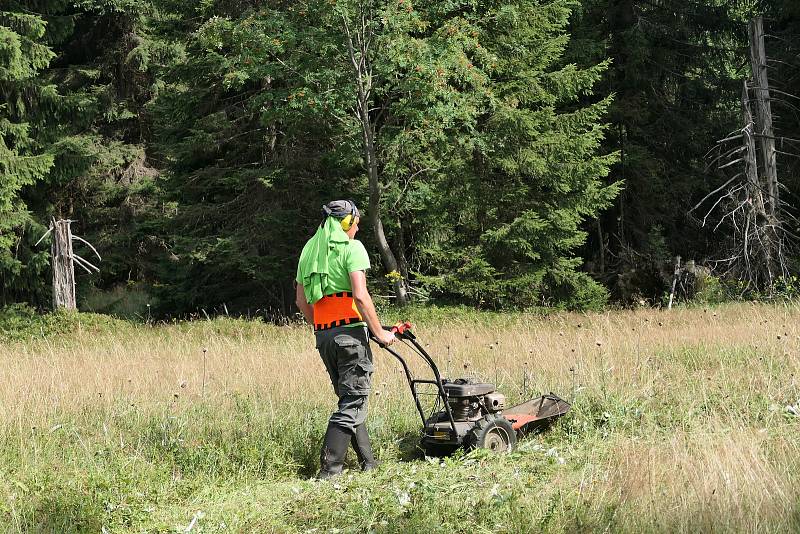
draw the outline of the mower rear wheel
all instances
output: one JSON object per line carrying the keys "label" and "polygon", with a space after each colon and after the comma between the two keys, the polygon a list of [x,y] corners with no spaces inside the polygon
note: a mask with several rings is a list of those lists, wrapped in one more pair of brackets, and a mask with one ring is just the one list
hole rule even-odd
{"label": "mower rear wheel", "polygon": [[467,449],[484,448],[496,453],[504,453],[513,451],[517,441],[516,433],[512,426],[511,422],[499,415],[495,414],[488,414],[478,421],[465,438],[465,444]]}

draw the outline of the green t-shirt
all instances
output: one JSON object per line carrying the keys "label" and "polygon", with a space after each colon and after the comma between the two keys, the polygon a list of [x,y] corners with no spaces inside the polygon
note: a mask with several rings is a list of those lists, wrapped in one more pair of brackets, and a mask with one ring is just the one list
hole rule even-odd
{"label": "green t-shirt", "polygon": [[[349,275],[352,272],[369,269],[371,265],[367,251],[361,242],[351,238],[342,246],[335,247],[328,253],[328,265],[326,295],[344,291],[351,292],[352,286]],[[299,262],[296,277],[297,284],[303,285]],[[350,327],[363,327],[365,322],[358,322],[345,326]],[[300,261],[311,245],[311,239],[304,247]]]}
{"label": "green t-shirt", "polygon": [[[349,275],[352,272],[369,269],[371,267],[368,254],[364,246],[359,240],[350,239],[345,246],[337,247],[331,250],[328,259],[328,286],[326,290],[326,294],[331,294],[344,291],[351,292],[352,288]],[[302,280],[299,265],[296,276],[296,280],[298,284],[302,285]],[[304,249],[304,253],[309,244],[307,243]]]}

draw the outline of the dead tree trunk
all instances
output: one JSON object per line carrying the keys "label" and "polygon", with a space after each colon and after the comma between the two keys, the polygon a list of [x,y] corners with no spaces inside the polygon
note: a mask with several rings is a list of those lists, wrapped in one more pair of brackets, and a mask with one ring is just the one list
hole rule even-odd
{"label": "dead tree trunk", "polygon": [[751,64],[753,75],[753,91],[756,104],[755,136],[758,140],[762,159],[764,188],[767,198],[763,202],[767,216],[761,232],[763,241],[761,245],[764,255],[764,274],[766,278],[767,288],[771,292],[777,277],[785,270],[779,185],[777,173],[775,142],[767,66],[767,59],[764,41],[763,17],[757,16],[748,24]]}
{"label": "dead tree trunk", "polygon": [[668,306],[668,310],[671,310],[673,304],[674,298],[675,293],[678,280],[681,270],[681,257],[676,255],[675,260],[675,265],[673,278],[670,295]]}
{"label": "dead tree trunk", "polygon": [[[727,221],[731,232],[730,250],[726,251],[727,258],[718,262],[730,266],[729,273],[746,282],[745,290],[754,289],[772,294],[777,281],[788,273],[785,254],[788,233],[782,221],[787,217],[791,218],[780,199],[776,163],[775,137],[773,127],[762,17],[757,17],[748,24],[750,43],[750,58],[753,76],[752,85],[744,80],[742,95],[742,115],[744,126],[718,143],[719,152],[730,141],[742,141],[739,145],[720,154],[714,161],[720,171],[744,163],[744,170],[736,174],[698,203],[693,210],[711,198],[715,202],[702,220],[703,225],[718,205],[725,211],[713,230]],[[755,101],[755,113],[751,109],[751,101]]]}
{"label": "dead tree trunk", "polygon": [[754,280],[759,286],[765,283],[765,287],[771,288],[774,280],[773,260],[775,256],[774,245],[776,234],[770,230],[770,223],[775,217],[769,210],[770,203],[765,202],[762,184],[759,178],[755,140],[756,127],[754,118],[749,105],[749,94],[747,81],[743,81],[742,110],[744,126],[742,133],[746,199],[746,214],[742,240],[744,264],[748,280]]}
{"label": "dead tree trunk", "polygon": [[53,276],[53,305],[55,310],[63,309],[70,310],[76,310],[75,283],[75,276],[73,260],[71,220],[53,220],[53,243],[51,248]]}
{"label": "dead tree trunk", "polygon": [[749,103],[749,93],[746,79],[743,83],[742,102],[742,115],[744,126],[742,138],[744,155],[745,171],[745,176],[747,187],[747,193],[753,207],[757,215],[766,218],[766,210],[758,175],[756,148],[755,145],[755,125],[754,120]]}
{"label": "dead tree trunk", "polygon": [[381,190],[375,141],[376,135],[376,128],[370,116],[372,84],[372,69],[369,59],[370,47],[373,41],[371,26],[371,14],[362,2],[359,7],[358,27],[352,31],[346,16],[342,16],[346,35],[349,58],[353,66],[357,91],[356,100],[356,114],[362,130],[362,143],[369,186],[369,219],[372,226],[383,265],[389,274],[394,274],[394,288],[397,305],[403,306],[409,301],[405,282],[399,273],[398,262],[387,241],[382,223],[380,203],[381,199]]}
{"label": "dead tree trunk", "polygon": [[750,45],[751,65],[753,76],[758,128],[757,133],[762,155],[768,200],[768,213],[775,218],[778,210],[779,194],[776,161],[776,157],[770,95],[767,68],[767,60],[764,39],[763,18],[760,16],[753,19],[748,26]]}
{"label": "dead tree trunk", "polygon": [[73,240],[84,243],[97,257],[98,261],[102,259],[94,246],[83,238],[72,234],[71,227],[71,220],[58,220],[52,219],[49,229],[40,238],[34,246],[38,246],[49,234],[53,233],[53,242],[51,246],[51,258],[53,274],[53,305],[55,310],[63,309],[76,310],[75,284],[75,273],[74,268],[76,264],[88,273],[99,273],[100,269],[84,258],[74,253],[72,244]]}

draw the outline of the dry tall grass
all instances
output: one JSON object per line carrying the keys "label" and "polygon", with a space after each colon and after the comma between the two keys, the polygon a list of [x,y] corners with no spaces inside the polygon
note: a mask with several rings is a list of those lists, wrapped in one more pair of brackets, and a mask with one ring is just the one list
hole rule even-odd
{"label": "dry tall grass", "polygon": [[[419,325],[416,332],[448,377],[471,376],[494,382],[514,401],[552,390],[576,401],[573,413],[563,424],[566,434],[596,440],[592,446],[564,451],[568,463],[577,461],[575,473],[562,482],[572,490],[572,507],[600,510],[613,504],[613,521],[619,528],[688,531],[698,528],[762,530],[799,525],[798,419],[785,412],[785,405],[799,399],[800,308],[794,305],[774,306],[742,304],[710,309],[620,311],[594,315],[562,314],[545,317],[514,315],[505,320],[468,317]],[[114,333],[78,331],[66,338],[0,345],[0,430],[22,448],[35,432],[47,432],[89,410],[107,432],[115,417],[128,410],[182,412],[198,405],[216,406],[221,414],[234,395],[257,396],[260,410],[275,417],[296,403],[318,410],[317,420],[324,421],[325,407],[334,405],[331,389],[307,328],[269,326],[222,320],[153,328],[129,327]],[[376,370],[371,404],[372,422],[397,411],[413,428],[413,410],[401,370],[389,355],[375,348]]]}

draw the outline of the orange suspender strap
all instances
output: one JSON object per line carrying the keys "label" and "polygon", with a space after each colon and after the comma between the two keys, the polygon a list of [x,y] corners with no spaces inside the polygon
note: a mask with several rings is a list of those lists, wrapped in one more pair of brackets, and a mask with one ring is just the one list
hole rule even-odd
{"label": "orange suspender strap", "polygon": [[363,321],[363,318],[359,312],[356,305],[351,292],[342,292],[325,296],[313,305],[314,314],[315,330],[323,330],[339,326],[347,325]]}

